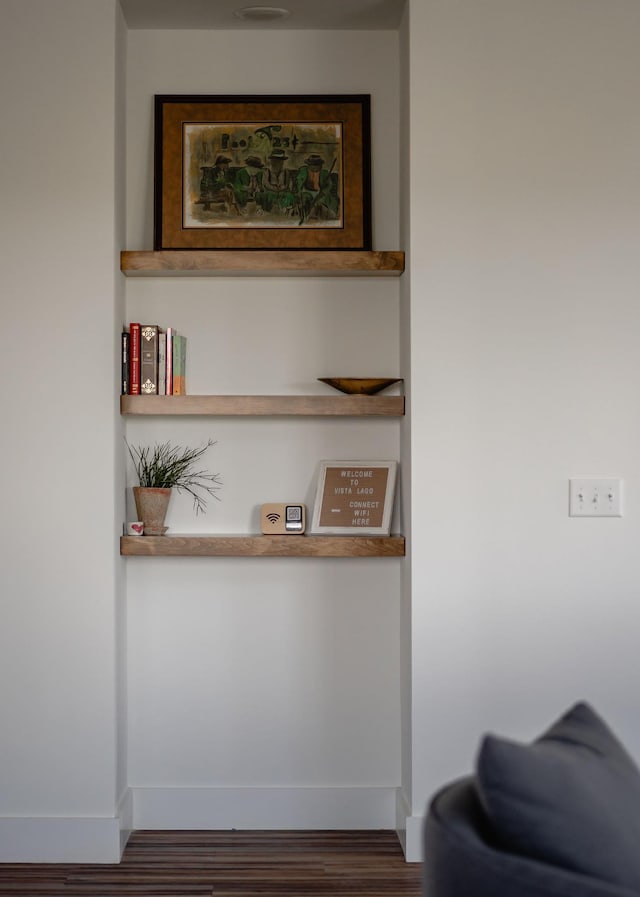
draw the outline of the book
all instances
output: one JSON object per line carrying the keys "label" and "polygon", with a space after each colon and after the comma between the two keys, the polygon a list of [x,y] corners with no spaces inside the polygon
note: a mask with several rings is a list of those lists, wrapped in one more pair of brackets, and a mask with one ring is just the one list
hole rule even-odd
{"label": "book", "polygon": [[126,396],[129,392],[129,345],[130,335],[128,331],[123,331],[121,335],[121,394]]}
{"label": "book", "polygon": [[173,338],[174,340],[175,329],[171,327],[166,327],[166,334],[165,367],[166,372],[165,381],[165,395],[173,395]]}
{"label": "book", "polygon": [[166,331],[159,330],[158,337],[158,395],[166,395]]}
{"label": "book", "polygon": [[158,354],[158,324],[145,324],[141,327],[140,370],[140,392],[147,395],[158,394],[159,359]]}
{"label": "book", "polygon": [[173,341],[173,395],[186,395],[186,337],[175,333]]}
{"label": "book", "polygon": [[134,395],[139,395],[141,391],[140,386],[140,342],[141,338],[140,334],[141,326],[139,322],[134,322],[129,325],[130,338],[129,343],[129,394]]}

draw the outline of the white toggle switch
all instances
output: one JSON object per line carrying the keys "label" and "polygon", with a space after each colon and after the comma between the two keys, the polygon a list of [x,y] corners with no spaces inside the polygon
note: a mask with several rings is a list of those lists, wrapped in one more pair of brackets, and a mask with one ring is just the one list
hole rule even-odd
{"label": "white toggle switch", "polygon": [[569,516],[580,517],[622,517],[622,491],[623,481],[619,478],[571,478],[569,482]]}

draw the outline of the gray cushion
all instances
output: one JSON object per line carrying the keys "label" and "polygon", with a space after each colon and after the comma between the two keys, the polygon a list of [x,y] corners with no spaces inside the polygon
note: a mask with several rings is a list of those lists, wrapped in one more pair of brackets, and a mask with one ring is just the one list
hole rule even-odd
{"label": "gray cushion", "polygon": [[484,736],[477,760],[477,785],[481,801],[493,825],[500,845],[509,850],[583,873],[640,892],[640,772],[623,746],[605,723],[588,704],[578,703],[532,744],[522,744],[492,735]]}

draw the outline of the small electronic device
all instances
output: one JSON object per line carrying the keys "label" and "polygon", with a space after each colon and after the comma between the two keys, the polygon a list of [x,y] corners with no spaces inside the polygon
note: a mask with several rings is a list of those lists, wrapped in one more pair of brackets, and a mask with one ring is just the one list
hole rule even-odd
{"label": "small electronic device", "polygon": [[266,535],[275,534],[279,535],[286,534],[303,534],[305,530],[306,520],[305,505],[300,503],[270,503],[261,506],[261,523],[262,533]]}

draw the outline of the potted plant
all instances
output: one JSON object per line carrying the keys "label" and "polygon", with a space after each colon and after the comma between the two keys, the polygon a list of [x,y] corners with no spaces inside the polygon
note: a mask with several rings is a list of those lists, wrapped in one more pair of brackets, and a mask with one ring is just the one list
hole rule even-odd
{"label": "potted plant", "polygon": [[186,492],[192,496],[196,513],[205,512],[208,496],[218,499],[216,493],[221,485],[219,475],[198,469],[196,465],[208,449],[215,444],[212,439],[197,448],[181,447],[168,442],[157,443],[153,446],[132,446],[126,443],[138,477],[138,486],[133,487],[138,519],[144,523],[144,535],[162,535],[167,531],[164,521],[173,488]]}

